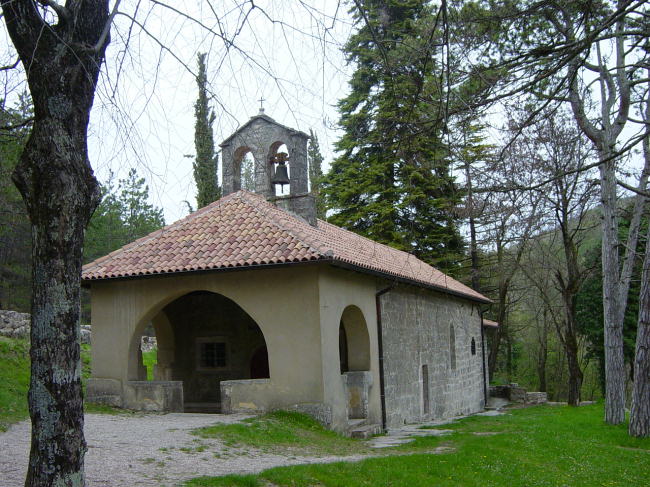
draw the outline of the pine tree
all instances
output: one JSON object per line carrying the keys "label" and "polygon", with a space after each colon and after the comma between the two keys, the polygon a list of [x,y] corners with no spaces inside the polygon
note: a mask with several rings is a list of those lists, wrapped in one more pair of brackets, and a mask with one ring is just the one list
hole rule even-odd
{"label": "pine tree", "polygon": [[353,13],[359,29],[350,39],[344,48],[349,60],[357,65],[350,82],[350,94],[339,101],[340,125],[345,133],[335,146],[340,155],[333,163],[323,187],[328,209],[334,210],[329,221],[375,240],[413,253],[421,259],[452,272],[457,264],[463,243],[458,231],[454,209],[460,198],[449,170],[447,152],[442,140],[442,124],[436,121],[435,106],[440,97],[439,77],[433,55],[438,36],[430,5],[420,0],[367,0],[362,3],[364,18],[353,7]]}
{"label": "pine tree", "polygon": [[321,153],[317,135],[310,128],[310,138],[307,151],[309,166],[309,178],[311,186],[311,192],[316,201],[316,216],[321,219],[325,219],[326,210],[325,203],[321,194],[321,188],[323,175],[322,170],[323,157]]}
{"label": "pine tree", "polygon": [[205,53],[198,53],[198,66],[199,70],[196,79],[199,91],[199,95],[195,104],[195,140],[196,158],[193,164],[194,176],[197,188],[197,208],[201,208],[220,198],[221,192],[217,179],[218,156],[215,152],[212,126],[215,119],[214,111],[209,106],[207,91],[207,83]]}

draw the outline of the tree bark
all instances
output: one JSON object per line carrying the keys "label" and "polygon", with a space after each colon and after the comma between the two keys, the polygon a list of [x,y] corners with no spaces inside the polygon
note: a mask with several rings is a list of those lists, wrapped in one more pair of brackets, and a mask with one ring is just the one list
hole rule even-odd
{"label": "tree bark", "polygon": [[31,449],[25,486],[84,486],[83,464],[86,447],[83,432],[83,406],[80,355],[80,283],[84,230],[99,200],[99,189],[88,159],[87,148],[87,128],[99,73],[108,40],[108,0],[89,2],[69,2],[57,8],[57,24],[48,24],[31,0],[0,0],[8,31],[26,71],[35,114],[33,128],[13,177],[24,199],[32,226],[33,286],[31,336],[31,375],[28,399],[32,426]]}
{"label": "tree bark", "polygon": [[547,382],[546,367],[548,355],[548,328],[546,320],[547,320],[547,310],[544,310],[543,317],[543,322],[541,331],[541,335],[539,338],[539,343],[540,347],[538,352],[537,369],[539,384],[539,391],[543,392],[547,392]]}
{"label": "tree bark", "polygon": [[629,429],[629,435],[639,437],[650,437],[650,431],[650,228],[647,237],[640,295],[638,326],[635,352],[634,373],[634,384]]}
{"label": "tree bark", "polygon": [[623,320],[621,319],[620,284],[619,277],[618,230],[616,195],[615,159],[613,157],[613,150],[599,150],[600,162],[601,193],[602,221],[602,254],[604,323],[604,340],[606,397],[605,406],[605,421],[610,424],[622,424],[625,420],[625,373],[623,343]]}

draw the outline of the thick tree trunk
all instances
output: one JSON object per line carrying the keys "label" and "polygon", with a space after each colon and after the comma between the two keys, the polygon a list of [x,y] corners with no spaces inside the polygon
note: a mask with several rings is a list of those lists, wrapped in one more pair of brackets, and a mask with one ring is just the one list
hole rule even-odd
{"label": "thick tree trunk", "polygon": [[603,281],[604,325],[605,379],[606,387],[605,419],[608,424],[619,424],[625,422],[625,374],[623,344],[623,326],[619,289],[619,278],[620,274],[618,248],[618,224],[617,219],[615,161],[613,151],[600,151],[599,157],[602,162],[600,166],[601,188],[601,201],[603,214],[602,227],[602,259]]}
{"label": "thick tree trunk", "polygon": [[[97,184],[87,163],[84,140],[80,148],[68,134],[60,120],[47,119],[36,121],[21,162],[16,171],[15,178],[28,204],[32,226],[33,289],[31,339],[31,379],[28,399],[32,426],[32,440],[26,486],[58,485],[65,486],[79,486],[84,484],[83,471],[83,460],[86,447],[83,434],[83,411],[80,354],[80,278],[84,229],[98,200]],[[52,154],[52,147],[57,147],[56,154]]]}
{"label": "thick tree trunk", "polygon": [[567,342],[565,348],[567,359],[569,375],[568,392],[567,403],[572,406],[578,406],[580,403],[581,388],[583,380],[583,373],[580,367],[578,357],[578,350],[577,343],[574,336],[570,338],[566,337]]}
{"label": "thick tree trunk", "polygon": [[647,237],[645,255],[643,263],[642,282],[640,291],[638,324],[634,368],[634,384],[629,429],[629,435],[639,437],[650,437],[650,431],[650,228]]}
{"label": "thick tree trunk", "polygon": [[81,264],[84,230],[99,200],[99,189],[88,160],[87,147],[87,128],[99,73],[109,36],[108,0],[88,2],[67,2],[56,7],[57,24],[48,23],[31,0],[0,0],[7,28],[25,69],[34,107],[34,124],[23,154],[13,176],[26,204],[32,227],[33,286],[31,340],[31,379],[28,399],[32,426],[32,440],[26,486],[80,487],[84,485],[83,461],[86,448],[83,433],[83,408],[79,336]]}

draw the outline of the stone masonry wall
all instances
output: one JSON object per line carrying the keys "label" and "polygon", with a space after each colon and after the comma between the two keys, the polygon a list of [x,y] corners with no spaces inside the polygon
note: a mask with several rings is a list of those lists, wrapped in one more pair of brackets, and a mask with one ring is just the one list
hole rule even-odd
{"label": "stone masonry wall", "polygon": [[[8,310],[0,310],[0,336],[4,336],[12,338],[18,338],[29,339],[30,335],[30,331],[31,315],[28,313],[24,313]],[[90,343],[91,333],[90,325],[81,325],[81,343],[88,344]]]}
{"label": "stone masonry wall", "polygon": [[[385,399],[388,428],[429,419],[449,417],[476,412],[484,408],[484,391],[481,335],[480,329],[481,323],[478,307],[467,301],[424,290],[401,286],[381,296],[381,309],[384,364]],[[455,362],[454,368],[450,346],[451,337],[450,325],[454,326]],[[428,386],[423,383],[423,375],[428,375]],[[475,344],[475,355],[471,354],[473,337]],[[428,402],[423,398],[428,389]],[[424,373],[422,365],[427,365]]]}

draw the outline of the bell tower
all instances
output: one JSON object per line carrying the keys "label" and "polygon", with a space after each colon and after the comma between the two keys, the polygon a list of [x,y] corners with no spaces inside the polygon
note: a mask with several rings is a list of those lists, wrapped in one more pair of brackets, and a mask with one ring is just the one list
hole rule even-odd
{"label": "bell tower", "polygon": [[[260,107],[261,111],[221,143],[222,153],[222,191],[224,196],[242,188],[241,171],[244,158],[248,152],[254,160],[254,192],[264,195],[268,200],[308,221],[312,225],[316,225],[315,200],[308,190],[307,134],[280,124],[264,113],[264,109]],[[278,194],[278,185],[273,182],[282,180],[288,174],[289,195]],[[279,148],[284,145],[287,149],[287,153],[279,152]]]}

